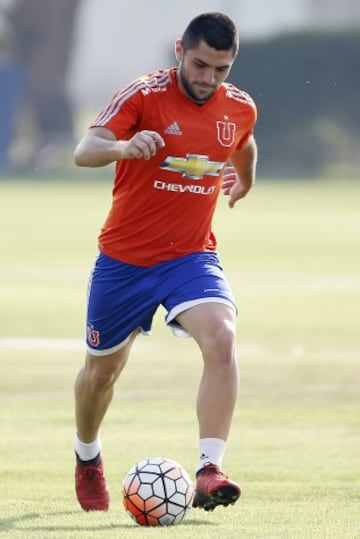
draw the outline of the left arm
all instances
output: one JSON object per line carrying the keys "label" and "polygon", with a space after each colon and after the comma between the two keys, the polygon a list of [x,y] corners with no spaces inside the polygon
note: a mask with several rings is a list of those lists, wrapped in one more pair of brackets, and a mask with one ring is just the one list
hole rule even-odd
{"label": "left arm", "polygon": [[257,146],[254,137],[251,136],[244,147],[240,150],[236,150],[232,155],[230,160],[234,170],[232,170],[230,166],[230,171],[225,170],[223,184],[222,188],[225,195],[229,195],[229,207],[233,208],[238,200],[246,196],[253,185],[255,181],[257,158]]}

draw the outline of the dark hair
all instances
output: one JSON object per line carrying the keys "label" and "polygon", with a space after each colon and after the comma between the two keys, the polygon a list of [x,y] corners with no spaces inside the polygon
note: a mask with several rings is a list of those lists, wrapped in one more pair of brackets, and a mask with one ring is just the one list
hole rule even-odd
{"label": "dark hair", "polygon": [[202,40],[209,46],[217,50],[233,50],[234,56],[237,54],[239,46],[239,37],[237,29],[233,21],[225,14],[218,12],[205,12],[192,19],[184,32],[182,39],[184,50],[196,48]]}

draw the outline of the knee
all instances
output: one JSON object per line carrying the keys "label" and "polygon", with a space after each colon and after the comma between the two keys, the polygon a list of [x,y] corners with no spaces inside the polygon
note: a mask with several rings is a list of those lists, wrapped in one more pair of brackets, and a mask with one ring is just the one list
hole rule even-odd
{"label": "knee", "polygon": [[203,352],[204,360],[215,360],[216,363],[222,367],[228,367],[232,368],[236,361],[236,343],[235,330],[232,324],[228,324],[224,323],[224,324],[219,325],[210,332],[209,333],[201,347]]}
{"label": "knee", "polygon": [[117,377],[114,371],[108,369],[98,368],[92,368],[89,374],[89,380],[90,386],[93,392],[97,393],[112,386],[115,382]]}
{"label": "knee", "polygon": [[106,356],[99,358],[87,358],[84,369],[84,373],[92,392],[98,393],[112,387],[117,379],[125,363],[123,364],[116,361],[108,360]]}

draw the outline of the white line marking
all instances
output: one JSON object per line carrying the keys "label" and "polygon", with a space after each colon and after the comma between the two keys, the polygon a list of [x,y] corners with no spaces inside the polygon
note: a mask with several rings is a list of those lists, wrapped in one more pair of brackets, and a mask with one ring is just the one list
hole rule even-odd
{"label": "white line marking", "polygon": [[[85,340],[77,338],[52,338],[30,337],[0,337],[0,350],[29,350],[62,351],[69,352],[80,351],[85,352],[86,349]],[[354,346],[344,347],[331,346],[327,348],[308,347],[301,343],[289,343],[286,349],[282,350],[280,354],[285,354],[290,358],[300,361],[310,356],[322,360],[334,360],[340,357],[344,360],[358,360],[360,357],[360,349]],[[260,358],[270,354],[278,354],[278,350],[255,343],[242,343],[237,346],[240,362],[243,357],[249,357]],[[146,353],[150,348],[161,348],[161,343],[149,342],[146,337],[146,344],[140,335],[134,345],[138,351]]]}
{"label": "white line marking", "polygon": [[60,338],[30,338],[22,337],[2,337],[0,340],[0,349],[5,350],[57,350],[74,351],[85,350],[85,343],[82,339]]}
{"label": "white line marking", "polygon": [[[0,337],[0,350],[40,350],[57,351],[61,350],[66,351],[85,351],[86,347],[85,343],[82,339],[70,338],[51,338],[29,337]],[[238,347],[238,351],[240,355],[255,356],[259,356],[265,353],[265,349],[260,346],[255,344],[244,344]],[[141,341],[141,337],[138,338],[135,344],[137,348],[142,347],[142,343],[145,346]]]}

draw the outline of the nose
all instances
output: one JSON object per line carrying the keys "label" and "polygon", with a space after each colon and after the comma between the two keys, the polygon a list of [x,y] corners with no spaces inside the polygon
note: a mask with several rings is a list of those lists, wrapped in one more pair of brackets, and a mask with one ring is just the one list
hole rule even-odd
{"label": "nose", "polygon": [[208,68],[204,70],[203,77],[203,82],[211,86],[213,86],[216,82],[215,70],[212,68]]}

